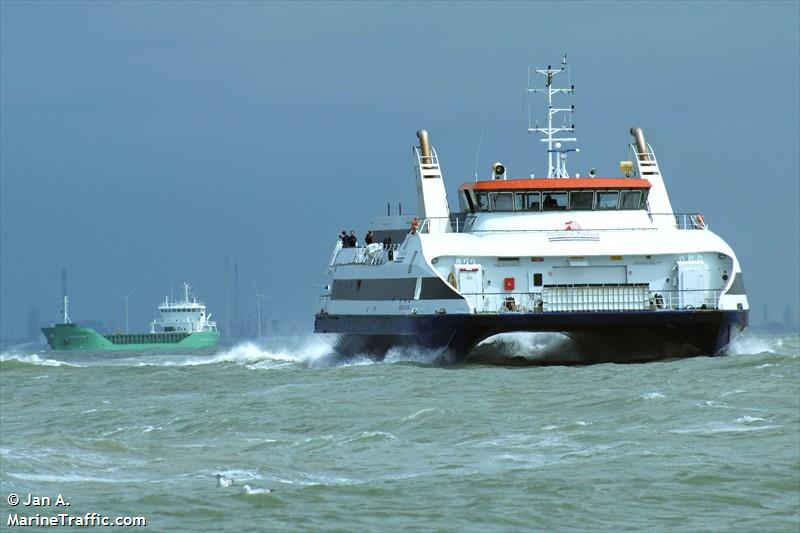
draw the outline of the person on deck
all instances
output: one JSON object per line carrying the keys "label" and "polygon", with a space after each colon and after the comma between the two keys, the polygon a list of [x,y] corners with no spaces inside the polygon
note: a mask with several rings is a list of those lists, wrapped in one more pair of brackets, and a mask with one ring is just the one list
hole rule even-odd
{"label": "person on deck", "polygon": [[370,229],[365,236],[364,241],[366,245],[372,244],[374,242],[372,229],[371,231]]}
{"label": "person on deck", "polygon": [[351,247],[357,247],[357,239],[355,235],[354,231],[351,230],[350,235],[347,237],[348,241],[348,246]]}

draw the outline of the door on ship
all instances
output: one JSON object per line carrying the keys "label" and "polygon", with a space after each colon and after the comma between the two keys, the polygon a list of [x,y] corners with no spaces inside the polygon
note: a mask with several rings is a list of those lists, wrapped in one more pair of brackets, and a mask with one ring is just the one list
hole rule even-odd
{"label": "door on ship", "polygon": [[482,310],[483,291],[482,274],[482,269],[480,265],[474,264],[456,264],[455,268],[457,272],[458,288],[459,292],[463,295],[468,303],[473,309]]}

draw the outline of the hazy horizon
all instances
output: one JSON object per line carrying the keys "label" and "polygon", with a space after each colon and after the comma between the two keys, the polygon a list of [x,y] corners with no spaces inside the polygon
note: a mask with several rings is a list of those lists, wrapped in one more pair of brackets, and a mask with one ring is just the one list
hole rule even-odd
{"label": "hazy horizon", "polygon": [[224,260],[239,264],[240,314],[256,314],[255,287],[270,298],[264,302],[265,321],[280,320],[285,331],[310,332],[325,265],[342,228],[364,235],[371,217],[385,215],[387,202],[411,214],[417,208],[411,153],[417,128],[427,129],[440,157],[451,206],[457,206],[456,188],[477,172],[485,177],[493,160],[504,161],[512,177],[544,174],[546,157],[538,138],[526,133],[528,116],[523,101],[528,69],[557,64],[566,52],[571,68],[579,153],[570,158],[571,174],[597,167],[599,175],[619,175],[618,161],[627,158],[630,126],[641,126],[654,147],[675,212],[702,212],[711,228],[732,246],[742,266],[754,325],[762,323],[764,305],[778,322],[788,304],[794,325],[800,314],[800,103],[800,5],[796,2],[734,3],[640,3],[618,2],[530,3],[24,2],[0,1],[0,339],[20,339],[26,335],[29,310],[36,307],[42,323],[60,320],[60,269],[67,268],[72,320],[102,320],[108,328],[124,328],[124,294],[135,287],[130,303],[130,330],[145,331],[163,297],[189,280],[221,325],[226,319]]}

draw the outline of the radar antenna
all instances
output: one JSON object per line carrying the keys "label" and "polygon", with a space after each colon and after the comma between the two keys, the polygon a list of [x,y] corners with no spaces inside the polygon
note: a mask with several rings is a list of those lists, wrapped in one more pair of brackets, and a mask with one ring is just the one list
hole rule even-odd
{"label": "radar antenna", "polygon": [[69,305],[69,301],[67,293],[67,269],[62,267],[61,272],[62,301],[62,308],[61,313],[63,316],[63,323],[66,324],[72,323],[69,317],[68,309]]}
{"label": "radar antenna", "polygon": [[[547,177],[569,178],[566,166],[567,152],[579,152],[579,148],[562,148],[562,142],[577,142],[576,137],[553,137],[561,133],[572,133],[576,130],[572,119],[575,108],[574,104],[563,108],[553,107],[553,96],[560,94],[572,95],[575,91],[575,86],[571,84],[567,87],[553,87],[554,77],[565,72],[569,75],[565,53],[562,59],[561,68],[553,69],[551,65],[544,69],[536,69],[535,72],[545,77],[545,88],[530,87],[526,89],[526,93],[541,94],[547,95],[547,127],[539,127],[538,122],[532,127],[529,122],[528,133],[540,133],[547,136],[539,140],[547,143],[548,164]],[[553,118],[562,113],[562,125],[558,127],[553,127]],[[555,154],[555,165],[553,159]]]}

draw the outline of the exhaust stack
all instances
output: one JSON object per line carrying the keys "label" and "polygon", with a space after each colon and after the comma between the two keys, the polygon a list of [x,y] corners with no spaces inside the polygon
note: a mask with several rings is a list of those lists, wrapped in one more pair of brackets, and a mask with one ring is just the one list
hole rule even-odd
{"label": "exhaust stack", "polygon": [[416,133],[419,140],[419,146],[413,146],[415,157],[415,168],[417,180],[418,206],[417,216],[428,221],[425,227],[428,233],[444,233],[450,231],[450,214],[444,185],[436,151],[430,144],[426,130],[420,129]]}
{"label": "exhaust stack", "polygon": [[423,165],[424,164],[431,164],[431,151],[427,131],[423,129],[419,129],[416,134],[419,139],[420,143],[420,152]]}
{"label": "exhaust stack", "polygon": [[649,153],[642,128],[634,127],[630,129],[630,134],[634,137],[637,150],[637,156],[640,161],[650,161]]}

